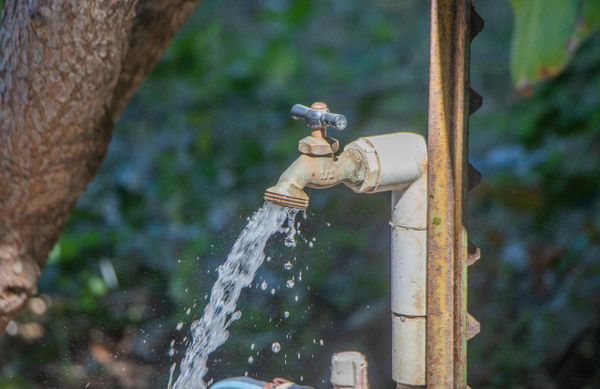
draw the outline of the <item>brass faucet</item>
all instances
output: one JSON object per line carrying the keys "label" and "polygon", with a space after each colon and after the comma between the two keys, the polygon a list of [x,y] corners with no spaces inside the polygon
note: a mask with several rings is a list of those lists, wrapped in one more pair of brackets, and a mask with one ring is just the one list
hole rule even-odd
{"label": "brass faucet", "polygon": [[352,188],[360,185],[365,177],[365,165],[363,156],[356,149],[348,149],[336,156],[340,143],[335,139],[327,136],[327,127],[332,127],[338,130],[345,129],[347,122],[343,115],[331,113],[324,102],[314,102],[310,108],[299,104],[291,108],[292,117],[297,120],[303,119],[312,130],[311,135],[299,140],[298,148],[301,154],[284,172],[276,185],[267,189],[264,195],[265,201],[292,208],[306,209],[310,199],[304,190],[305,187],[320,189],[327,188],[343,183]]}

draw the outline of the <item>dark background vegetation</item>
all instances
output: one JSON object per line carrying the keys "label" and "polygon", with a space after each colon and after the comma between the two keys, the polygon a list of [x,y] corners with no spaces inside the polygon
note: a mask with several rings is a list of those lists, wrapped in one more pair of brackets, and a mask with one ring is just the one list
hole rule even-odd
{"label": "dark background vegetation", "polygon": [[[219,266],[250,214],[262,204],[262,194],[297,155],[296,143],[308,129],[288,116],[291,104],[323,100],[349,117],[349,129],[336,135],[343,144],[363,135],[403,130],[424,133],[426,126],[428,56],[428,1],[388,0],[361,1],[267,0],[261,1],[205,0],[130,105],[115,132],[104,167],[83,198],[49,260],[40,285],[40,294],[0,340],[0,388],[107,387],[166,387],[170,365],[181,357],[190,321],[200,315]],[[471,161],[483,174],[483,183],[470,195],[470,239],[482,248],[483,258],[470,270],[469,311],[481,321],[482,331],[469,345],[469,382],[476,388],[600,388],[600,39],[596,36],[585,42],[563,74],[523,94],[516,93],[510,77],[510,42],[513,20],[509,1],[478,1],[477,8],[487,25],[472,45],[472,85],[484,98],[484,107],[471,118]],[[355,348],[367,354],[374,388],[391,387],[390,366],[388,195],[359,196],[344,188],[312,192],[310,213],[300,222],[304,239],[316,239],[312,248],[300,238],[297,249],[285,248],[279,236],[268,245],[272,260],[260,269],[256,281],[270,284],[266,292],[259,288],[245,289],[239,305],[244,317],[231,326],[231,339],[214,355],[209,376],[219,378],[246,373],[264,378],[283,376],[326,388],[331,353]],[[285,287],[285,281],[302,270],[302,278],[292,290]],[[270,352],[274,340],[283,344],[280,354]],[[284,270],[283,263],[297,258],[293,270]],[[173,339],[177,351],[172,359],[168,353]]]}

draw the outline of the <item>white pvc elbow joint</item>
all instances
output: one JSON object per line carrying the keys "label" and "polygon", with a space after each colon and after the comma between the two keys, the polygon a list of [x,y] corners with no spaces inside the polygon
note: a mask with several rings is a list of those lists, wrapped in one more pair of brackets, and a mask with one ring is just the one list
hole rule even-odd
{"label": "white pvc elbow joint", "polygon": [[390,134],[361,138],[347,145],[344,150],[354,149],[359,152],[363,157],[366,169],[365,178],[360,186],[351,188],[356,192],[361,193],[372,193],[386,191],[396,191],[403,190],[420,177],[425,172],[427,157],[427,148],[424,138],[419,134],[399,132]]}

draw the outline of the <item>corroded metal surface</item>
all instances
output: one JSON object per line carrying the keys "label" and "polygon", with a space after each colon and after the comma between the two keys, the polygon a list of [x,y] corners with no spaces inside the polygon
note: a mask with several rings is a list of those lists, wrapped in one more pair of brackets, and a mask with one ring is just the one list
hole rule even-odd
{"label": "corroded metal surface", "polygon": [[428,142],[429,152],[428,256],[427,329],[427,388],[466,388],[466,355],[467,321],[466,292],[468,259],[466,194],[468,189],[468,115],[481,104],[481,97],[469,88],[469,55],[470,41],[483,26],[482,20],[472,10],[470,0],[431,0],[431,13],[430,76]]}

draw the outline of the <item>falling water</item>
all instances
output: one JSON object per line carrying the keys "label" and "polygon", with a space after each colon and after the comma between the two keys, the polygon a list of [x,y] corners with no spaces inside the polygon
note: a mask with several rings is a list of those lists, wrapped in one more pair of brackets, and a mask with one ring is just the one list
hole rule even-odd
{"label": "falling water", "polygon": [[[202,380],[208,369],[207,364],[208,356],[228,339],[229,333],[227,329],[232,322],[240,318],[241,312],[236,310],[236,304],[242,289],[250,285],[258,269],[265,259],[264,249],[269,237],[279,231],[284,221],[288,220],[288,226],[293,226],[297,211],[265,203],[252,217],[238,238],[225,261],[218,269],[218,278],[212,289],[209,302],[205,308],[203,316],[191,324],[191,342],[180,365],[180,373],[172,388],[177,389],[205,389],[208,385]],[[294,230],[288,232],[286,244],[293,242]],[[174,367],[170,370],[173,375]]]}

